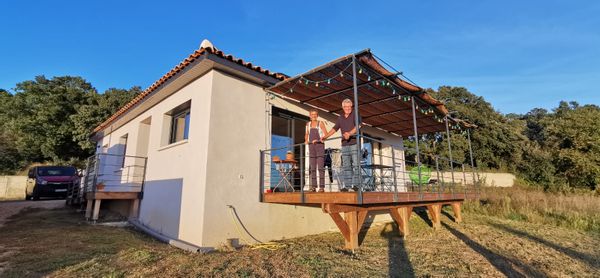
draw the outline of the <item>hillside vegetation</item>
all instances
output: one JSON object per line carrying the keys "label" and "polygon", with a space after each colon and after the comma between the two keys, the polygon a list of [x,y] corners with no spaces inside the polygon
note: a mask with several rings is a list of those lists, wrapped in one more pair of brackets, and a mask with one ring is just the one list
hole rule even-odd
{"label": "hillside vegetation", "polygon": [[[549,190],[571,191],[577,189],[596,190],[600,183],[600,108],[596,105],[580,105],[574,102],[561,102],[552,111],[536,108],[523,115],[504,115],[495,110],[493,106],[482,97],[469,92],[466,88],[442,86],[436,90],[428,90],[434,97],[446,103],[449,111],[457,111],[452,115],[469,121],[480,127],[471,132],[475,161],[480,170],[506,171],[518,174],[525,182]],[[94,152],[94,145],[88,140],[91,130],[142,90],[138,87],[127,89],[109,89],[101,94],[82,77],[64,76],[50,78],[40,76],[18,83],[10,92],[0,89],[0,174],[12,174],[33,163],[49,162],[53,163],[82,165],[81,161]],[[447,146],[444,136],[430,134],[422,136],[421,151],[438,153],[447,156]],[[468,161],[468,149],[465,131],[453,131],[453,156],[455,160]]]}

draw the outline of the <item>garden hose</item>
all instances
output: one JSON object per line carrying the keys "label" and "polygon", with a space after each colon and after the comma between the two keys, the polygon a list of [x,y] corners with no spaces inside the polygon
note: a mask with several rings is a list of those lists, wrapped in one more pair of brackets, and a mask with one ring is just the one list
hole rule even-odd
{"label": "garden hose", "polygon": [[281,248],[287,247],[287,245],[282,243],[270,242],[263,243],[255,239],[254,240],[258,242],[254,244],[249,242],[243,235],[243,234],[240,229],[238,224],[236,220],[237,217],[235,216],[234,207],[231,205],[227,205],[229,209],[230,217],[231,215],[231,220],[236,229],[237,233],[241,240],[252,249],[264,249],[273,251],[277,250]]}

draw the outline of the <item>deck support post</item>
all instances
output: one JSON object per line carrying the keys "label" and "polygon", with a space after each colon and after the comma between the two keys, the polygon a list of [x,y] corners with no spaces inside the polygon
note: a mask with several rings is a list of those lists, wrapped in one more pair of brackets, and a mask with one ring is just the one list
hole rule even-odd
{"label": "deck support post", "polygon": [[138,218],[139,212],[139,199],[132,199],[131,202],[129,212],[129,219],[134,219]]}
{"label": "deck support post", "polygon": [[356,133],[357,157],[356,165],[352,165],[353,168],[356,168],[357,172],[355,174],[357,179],[358,185],[352,185],[354,186],[358,186],[358,203],[361,204],[363,203],[363,194],[362,175],[360,167],[361,153],[361,138],[359,116],[358,88],[357,81],[357,72],[356,68],[357,62],[356,57],[354,54],[352,57],[353,87],[354,109]]}
{"label": "deck support post", "polygon": [[85,215],[86,220],[89,220],[91,218],[92,214],[93,204],[93,200],[87,200]]}
{"label": "deck support post", "polygon": [[461,203],[459,202],[455,202],[451,204],[452,209],[454,214],[454,219],[456,223],[460,223],[462,222],[461,207]]}
{"label": "deck support post", "polygon": [[406,238],[409,234],[409,221],[412,211],[412,207],[410,206],[406,206],[404,207],[396,207],[390,208],[390,214],[398,226],[400,234],[403,238]]}
{"label": "deck support post", "polygon": [[357,211],[352,211],[344,213],[344,217],[345,221],[348,226],[349,230],[349,239],[346,241],[345,248],[353,250],[358,248],[358,232],[359,230],[357,226],[358,219],[357,215]]}
{"label": "deck support post", "polygon": [[92,217],[92,221],[97,221],[99,217],[99,212],[101,203],[101,199],[95,199],[94,202],[93,213]]}
{"label": "deck support post", "polygon": [[389,211],[393,220],[397,223],[400,235],[404,238],[410,235],[409,228],[409,221],[414,207],[426,207],[434,229],[441,228],[441,210],[443,205],[450,205],[454,213],[454,221],[458,223],[462,222],[461,207],[463,200],[445,200],[443,201],[433,201],[415,202],[400,204],[394,204],[386,203],[366,205],[330,203],[321,203],[322,212],[329,214],[340,231],[344,238],[345,245],[345,249],[354,250],[358,248],[360,243],[358,239],[358,235],[365,221],[369,211]]}
{"label": "deck support post", "polygon": [[365,220],[368,213],[368,211],[364,210],[356,210],[352,211],[344,212],[344,218],[341,217],[340,213],[336,212],[330,212],[329,214],[332,218],[334,222],[342,234],[344,238],[345,242],[345,249],[352,250],[356,250],[359,246],[358,235]]}
{"label": "deck support post", "polygon": [[441,225],[440,217],[441,215],[441,204],[430,204],[432,205],[427,205],[427,209],[429,213],[430,219],[432,223],[434,229],[438,229]]}

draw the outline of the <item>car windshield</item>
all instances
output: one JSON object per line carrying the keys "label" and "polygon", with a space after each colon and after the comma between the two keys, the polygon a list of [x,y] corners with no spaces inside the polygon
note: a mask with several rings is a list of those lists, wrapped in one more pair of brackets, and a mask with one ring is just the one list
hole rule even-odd
{"label": "car windshield", "polygon": [[74,176],[77,170],[73,167],[39,167],[37,171],[38,171],[38,176]]}

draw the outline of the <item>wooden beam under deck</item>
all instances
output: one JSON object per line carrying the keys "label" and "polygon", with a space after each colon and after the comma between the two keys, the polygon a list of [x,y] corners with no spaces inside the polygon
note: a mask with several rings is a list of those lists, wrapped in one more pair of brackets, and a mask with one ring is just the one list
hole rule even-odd
{"label": "wooden beam under deck", "polygon": [[458,223],[462,222],[461,205],[466,198],[477,198],[476,194],[453,193],[424,193],[420,194],[416,192],[404,193],[384,192],[363,192],[363,204],[358,203],[357,194],[353,192],[345,192],[305,193],[303,203],[300,192],[277,192],[273,193],[264,193],[264,202],[271,203],[311,206],[320,205],[324,213],[328,213],[344,237],[346,249],[353,250],[359,247],[358,235],[367,216],[370,211],[387,211],[398,225],[400,236],[406,238],[409,234],[409,221],[414,207],[426,207],[434,229],[441,227],[441,210],[443,205],[451,205],[454,215],[454,220]]}
{"label": "wooden beam under deck", "polygon": [[124,200],[131,199],[141,199],[140,196],[140,192],[110,192],[98,191],[96,192],[87,192],[86,195],[86,199],[88,200],[103,199],[112,199],[110,200],[120,199]]}
{"label": "wooden beam under deck", "polygon": [[141,192],[119,192],[99,191],[94,192],[87,192],[85,195],[85,199],[87,200],[86,211],[85,215],[86,219],[94,221],[98,220],[99,216],[100,207],[102,200],[131,200],[129,211],[129,218],[137,218],[138,214],[139,206],[139,201],[141,198]]}

